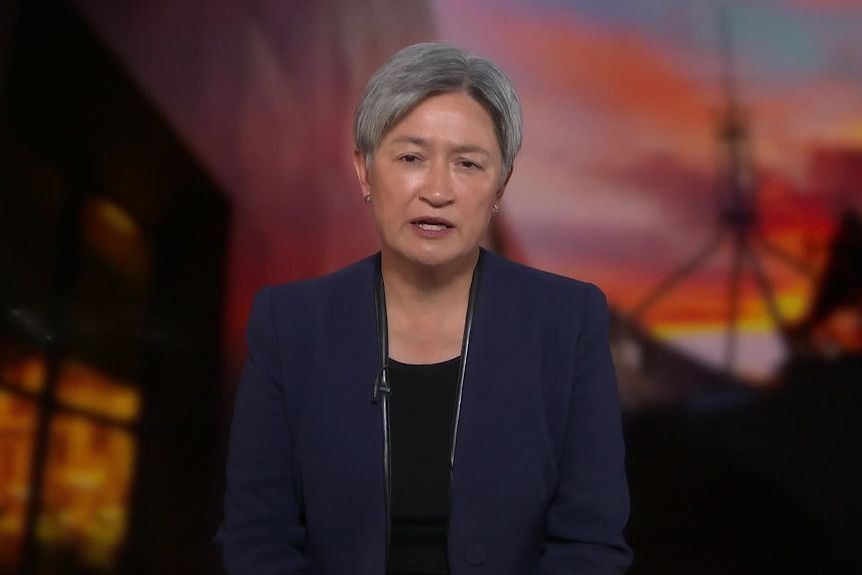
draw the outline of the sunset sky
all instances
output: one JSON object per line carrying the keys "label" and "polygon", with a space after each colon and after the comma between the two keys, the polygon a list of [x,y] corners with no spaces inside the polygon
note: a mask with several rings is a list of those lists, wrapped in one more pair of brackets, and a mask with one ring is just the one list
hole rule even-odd
{"label": "sunset sky", "polygon": [[[660,2],[436,0],[436,17],[442,38],[498,61],[510,74],[522,98],[526,127],[525,143],[504,205],[507,223],[527,262],[599,283],[619,309],[631,309],[661,279],[691,257],[716,234],[721,191],[721,152],[714,133],[724,104],[721,88],[720,6],[725,5],[738,94],[748,118],[763,234],[772,242],[816,268],[822,261],[839,210],[862,205],[862,169],[837,173],[818,157],[838,156],[862,166],[862,2],[765,1],[729,3],[701,0],[664,0]],[[729,241],[722,250],[645,317],[652,327],[713,362],[722,356],[722,324],[726,315]],[[780,361],[781,351],[750,272],[744,284],[741,321],[746,335],[741,371],[763,374]],[[806,311],[810,282],[765,254],[761,258],[777,288],[781,310],[792,318]]]}

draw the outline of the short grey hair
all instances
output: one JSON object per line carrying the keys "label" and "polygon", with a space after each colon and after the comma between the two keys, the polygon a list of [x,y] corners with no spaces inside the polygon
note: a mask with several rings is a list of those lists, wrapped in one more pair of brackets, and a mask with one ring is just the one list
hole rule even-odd
{"label": "short grey hair", "polygon": [[469,55],[462,50],[442,43],[421,43],[406,47],[393,55],[370,79],[355,113],[353,129],[356,148],[369,166],[383,138],[401,120],[427,98],[440,94],[462,91],[470,95],[487,110],[493,122],[503,161],[503,180],[509,175],[522,142],[522,120],[520,102],[510,80],[498,66],[486,59]]}

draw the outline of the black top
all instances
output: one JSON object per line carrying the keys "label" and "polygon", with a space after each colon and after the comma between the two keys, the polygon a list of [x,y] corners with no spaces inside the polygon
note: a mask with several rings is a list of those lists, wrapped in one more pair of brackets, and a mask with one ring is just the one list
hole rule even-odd
{"label": "black top", "polygon": [[449,458],[460,357],[445,362],[425,365],[408,365],[390,359],[389,376],[391,391],[389,399],[391,442],[391,503],[392,525],[389,561],[387,573],[391,575],[422,574],[448,574],[447,541],[449,470]]}

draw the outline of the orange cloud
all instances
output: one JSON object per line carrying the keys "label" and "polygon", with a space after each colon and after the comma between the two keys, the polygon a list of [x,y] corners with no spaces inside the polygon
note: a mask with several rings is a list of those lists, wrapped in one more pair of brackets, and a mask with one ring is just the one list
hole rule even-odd
{"label": "orange cloud", "polygon": [[[662,218],[654,234],[668,240],[668,224],[680,230],[678,243],[685,243],[715,221],[713,187],[720,185],[721,169],[713,163],[718,150],[713,132],[723,101],[716,81],[721,65],[709,56],[693,56],[624,28],[613,29],[582,19],[572,8],[502,7],[480,0],[444,0],[439,16],[446,39],[492,57],[512,75],[523,99],[528,119],[527,137],[540,140],[544,146],[537,162],[545,161],[553,169],[557,157],[582,162],[572,180],[575,190],[599,183],[613,191],[613,183],[646,195]],[[742,87],[742,95],[752,119],[752,146],[759,177],[760,228],[772,245],[817,269],[834,230],[834,214],[822,184],[826,174],[834,178],[836,159],[822,154],[812,160],[811,141],[835,142],[838,129],[845,137],[859,127],[858,89],[850,83],[828,75],[803,85],[772,87],[755,77]],[[648,253],[643,244],[630,241],[638,230],[606,229],[597,223],[602,241],[593,241],[569,230],[566,241],[589,243],[590,249],[561,244],[553,233],[529,230],[530,263],[600,284],[616,307],[631,309],[686,257],[668,265],[671,251],[659,241],[650,258],[637,262],[624,252]],[[714,254],[709,266],[686,280],[644,318],[653,327],[715,325],[727,320],[729,244],[726,240],[721,253]],[[812,285],[780,260],[762,251],[758,253],[786,315],[798,316],[809,296]],[[749,327],[768,326],[768,313],[748,267],[740,302],[740,320]],[[705,77],[691,70],[699,58],[704,69],[716,72]],[[531,109],[540,111],[545,124],[538,125],[529,121]],[[806,2],[813,6],[853,5],[848,2]],[[580,130],[592,130],[580,141],[570,135]],[[857,173],[842,158],[841,173]],[[620,191],[619,210],[630,209]],[[692,254],[701,247],[697,242],[691,245]],[[548,171],[536,170],[536,178]]]}
{"label": "orange cloud", "polygon": [[[710,126],[715,103],[710,86],[700,85],[674,66],[670,51],[665,52],[662,47],[631,31],[620,29],[608,29],[578,18],[571,9],[559,10],[531,8],[522,11],[512,7],[489,9],[480,2],[458,3],[458,18],[469,21],[471,13],[482,17],[482,27],[475,30],[460,30],[453,24],[456,41],[466,42],[489,52],[519,79],[529,82],[541,83],[541,88],[564,95],[630,120],[647,122],[672,130],[685,130],[696,127],[701,135],[703,126]],[[455,7],[440,9],[444,14]]]}

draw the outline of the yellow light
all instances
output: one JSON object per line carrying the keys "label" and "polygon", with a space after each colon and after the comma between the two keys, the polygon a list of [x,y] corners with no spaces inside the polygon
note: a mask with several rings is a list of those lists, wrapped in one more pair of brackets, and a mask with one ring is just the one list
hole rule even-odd
{"label": "yellow light", "polygon": [[40,356],[31,356],[14,363],[4,366],[2,374],[3,380],[13,385],[17,385],[23,389],[32,393],[38,393],[43,389],[46,377],[46,366],[44,358]]}
{"label": "yellow light", "polygon": [[94,369],[79,361],[67,360],[62,366],[60,379],[58,383],[57,396],[60,401],[69,405],[95,411],[122,421],[130,422],[136,420],[140,413],[140,396],[136,388],[129,382],[113,378]]}
{"label": "yellow light", "polygon": [[148,277],[151,263],[150,248],[137,222],[129,212],[113,201],[103,198],[94,198],[87,201],[84,212],[84,235],[87,245],[128,278],[138,285],[145,285]]}
{"label": "yellow light", "polygon": [[103,222],[111,227],[116,231],[124,235],[131,236],[139,235],[139,229],[137,224],[129,215],[126,211],[122,209],[114,203],[106,200],[94,200],[96,210]]}
{"label": "yellow light", "polygon": [[[135,436],[125,429],[100,423],[83,416],[57,415],[52,420],[43,491],[43,509],[36,525],[36,535],[49,553],[53,547],[73,550],[83,565],[108,570],[113,568],[127,531],[127,507],[134,470],[136,446]],[[0,501],[4,510],[0,515],[0,551],[19,547],[23,533],[28,495],[28,484],[36,423],[37,410],[35,402],[0,392],[0,478]],[[140,397],[137,388],[129,382],[115,378],[79,361],[70,359],[62,362],[57,384],[57,399],[60,404],[98,413],[131,424],[139,417]],[[46,365],[43,357],[33,354],[2,367],[3,378],[17,387],[44,387]]]}

